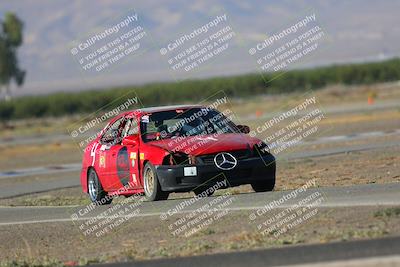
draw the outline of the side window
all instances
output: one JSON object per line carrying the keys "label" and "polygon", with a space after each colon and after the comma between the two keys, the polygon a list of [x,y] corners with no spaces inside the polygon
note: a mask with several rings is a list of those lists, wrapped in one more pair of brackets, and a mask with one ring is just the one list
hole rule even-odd
{"label": "side window", "polygon": [[131,135],[138,134],[139,132],[137,121],[136,119],[128,119],[126,123],[122,133],[122,137],[130,136]]}
{"label": "side window", "polygon": [[181,120],[179,119],[172,119],[164,121],[164,123],[166,126],[167,132],[169,133],[168,129],[175,129],[179,130],[182,126],[181,127],[180,122]]}
{"label": "side window", "polygon": [[155,133],[157,132],[157,128],[154,121],[150,121],[147,125],[147,133]]}
{"label": "side window", "polygon": [[121,135],[125,120],[124,116],[113,123],[104,134],[101,139],[102,143],[110,144],[113,145],[121,142]]}

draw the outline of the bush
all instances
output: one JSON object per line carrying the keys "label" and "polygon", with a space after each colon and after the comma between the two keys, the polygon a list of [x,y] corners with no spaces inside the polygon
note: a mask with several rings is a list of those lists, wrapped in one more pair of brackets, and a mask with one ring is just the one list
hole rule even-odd
{"label": "bush", "polygon": [[209,96],[223,90],[229,97],[243,97],[264,94],[270,94],[317,89],[330,84],[367,84],[400,80],[400,59],[392,59],[387,61],[368,63],[337,65],[307,69],[276,73],[251,74],[229,77],[212,78],[203,80],[189,80],[177,83],[156,83],[135,87],[113,88],[108,90],[88,91],[76,93],[56,93],[45,96],[29,96],[21,97],[9,102],[0,102],[0,121],[6,121],[11,119],[50,116],[59,116],[68,114],[91,113],[122,97],[120,102],[124,102],[127,95],[132,96],[135,91],[146,106],[200,101]]}

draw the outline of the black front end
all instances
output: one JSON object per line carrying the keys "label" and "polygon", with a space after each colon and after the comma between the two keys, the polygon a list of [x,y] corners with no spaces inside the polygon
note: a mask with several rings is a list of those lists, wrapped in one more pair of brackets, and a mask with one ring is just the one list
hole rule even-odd
{"label": "black front end", "polygon": [[[270,180],[275,180],[276,167],[275,158],[272,154],[268,153],[257,154],[249,150],[240,150],[236,151],[231,151],[207,155],[198,156],[196,160],[196,164],[170,165],[157,165],[156,169],[162,191],[175,192],[185,192],[190,191],[200,186],[211,186],[215,184],[219,181],[226,180],[227,187],[239,186],[239,185],[255,183]],[[236,160],[234,166],[223,166],[217,167],[216,156],[221,153],[228,157],[233,156]],[[217,157],[223,157],[220,155]]]}

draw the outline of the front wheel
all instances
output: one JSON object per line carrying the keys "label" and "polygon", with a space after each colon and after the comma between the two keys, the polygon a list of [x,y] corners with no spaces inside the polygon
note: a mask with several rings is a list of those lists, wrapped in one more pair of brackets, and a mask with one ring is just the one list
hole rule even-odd
{"label": "front wheel", "polygon": [[95,170],[90,168],[88,178],[88,191],[91,201],[97,205],[106,205],[111,203],[113,198],[108,196],[106,191],[104,191],[97,174]]}
{"label": "front wheel", "polygon": [[262,192],[271,191],[274,189],[275,185],[275,179],[270,179],[268,180],[264,180],[251,183],[251,185],[254,191],[257,192]]}
{"label": "front wheel", "polygon": [[156,171],[153,165],[149,162],[147,162],[144,168],[143,174],[144,184],[144,188],[145,198],[150,201],[165,200],[169,197],[169,192],[165,192],[161,190],[161,188]]}

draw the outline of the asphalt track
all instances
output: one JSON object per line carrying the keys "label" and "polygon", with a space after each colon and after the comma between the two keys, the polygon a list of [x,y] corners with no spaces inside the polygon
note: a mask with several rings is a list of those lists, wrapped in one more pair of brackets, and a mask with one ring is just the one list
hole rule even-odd
{"label": "asphalt track", "polygon": [[[316,206],[323,208],[373,206],[387,206],[400,205],[400,183],[391,183],[389,184],[376,184],[360,185],[341,187],[332,187],[310,188],[294,197],[287,199],[287,196],[294,190],[259,193],[245,193],[231,196],[233,200],[231,204],[221,209],[229,211],[239,211],[244,210],[256,212],[272,202],[286,197],[285,202],[277,207],[282,208],[290,207],[299,202],[299,200],[316,192],[323,196],[323,200]],[[86,221],[97,217],[104,218],[111,215],[102,216],[102,213],[110,208],[110,206],[99,206],[87,212],[88,206],[61,206],[9,207],[4,206],[0,208],[0,226],[11,225],[40,224],[63,222]],[[217,196],[200,199],[194,202],[190,202],[191,198],[175,199],[153,202],[143,202],[138,206],[139,210],[137,217],[156,216],[160,219],[166,218],[173,214],[181,214],[198,210],[206,204],[219,196]],[[130,215],[116,216],[119,217],[124,217],[128,218]]]}

